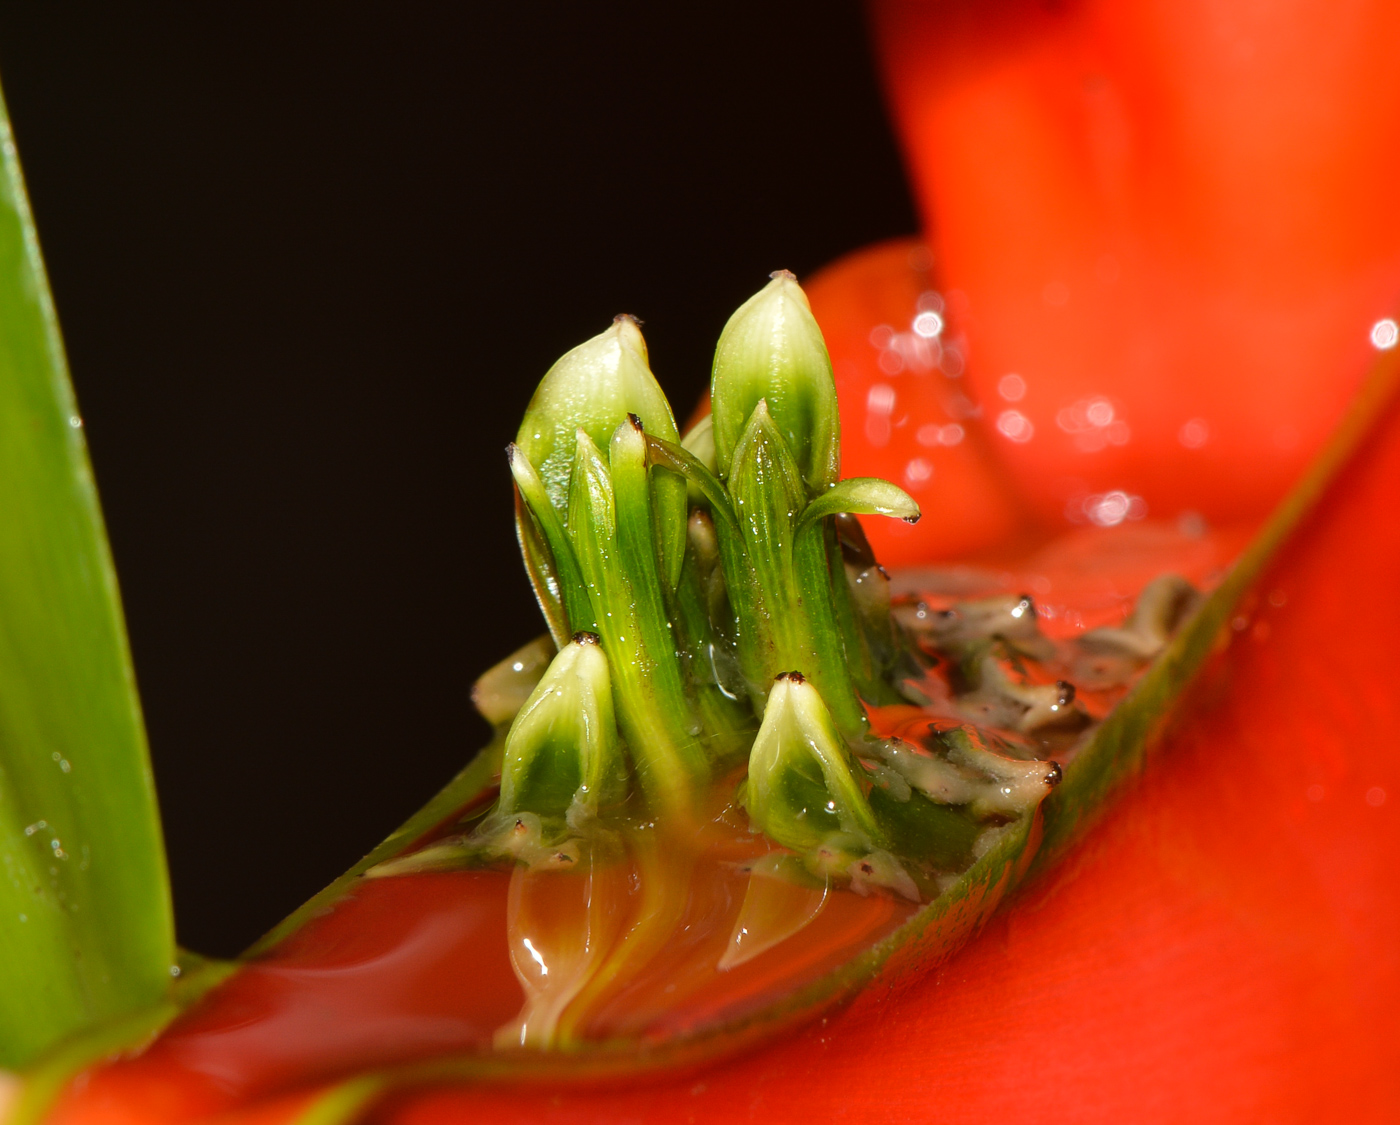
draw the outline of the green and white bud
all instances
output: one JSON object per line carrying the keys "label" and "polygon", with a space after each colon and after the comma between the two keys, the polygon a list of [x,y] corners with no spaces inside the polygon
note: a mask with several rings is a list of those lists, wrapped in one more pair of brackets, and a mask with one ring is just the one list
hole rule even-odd
{"label": "green and white bud", "polygon": [[608,660],[593,633],[580,633],[556,655],[517,716],[506,738],[501,778],[500,813],[506,817],[528,812],[545,817],[594,812],[625,797],[628,777],[617,729]]}
{"label": "green and white bud", "polygon": [[797,671],[779,675],[769,692],[762,723],[751,750],[744,802],[752,822],[777,843],[800,852],[815,852],[836,835],[859,848],[873,849],[886,844],[867,799],[860,769],[816,688]]}
{"label": "green and white bud", "polygon": [[648,365],[646,345],[634,318],[620,315],[609,329],[564,354],[547,372],[529,403],[515,443],[539,472],[552,504],[562,512],[567,504],[569,478],[575,455],[577,430],[584,430],[596,446],[606,449],[615,430],[632,413],[640,418],[650,434],[675,443],[680,437],[668,402]]}
{"label": "green and white bud", "polygon": [[839,476],[839,419],[835,384],[826,347],[806,297],[791,273],[777,270],[768,285],[739,308],[728,321],[717,346],[712,375],[713,432],[719,477],[728,479],[735,450],[759,401],[766,401],[773,420],[789,445],[810,494],[816,496],[836,482]]}

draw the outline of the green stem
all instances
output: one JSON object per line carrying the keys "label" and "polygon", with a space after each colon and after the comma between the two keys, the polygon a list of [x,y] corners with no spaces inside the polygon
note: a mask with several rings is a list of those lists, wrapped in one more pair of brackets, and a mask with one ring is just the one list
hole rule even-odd
{"label": "green stem", "polygon": [[634,455],[637,444],[624,441],[617,458],[622,497],[616,496],[609,467],[586,434],[580,430],[569,499],[569,530],[612,672],[618,719],[648,800],[660,808],[690,810],[708,775],[708,767],[694,731],[656,572],[649,497],[645,487],[645,462]]}
{"label": "green stem", "polygon": [[[803,671],[816,687],[842,733],[849,739],[861,740],[868,732],[868,717],[860,700],[852,673],[851,662],[859,657],[859,649],[849,653],[837,618],[833,594],[833,579],[828,552],[833,537],[829,535],[829,519],[806,523],[797,533],[793,556],[794,582],[801,611],[796,616],[805,626],[807,650],[812,654],[811,663]],[[845,577],[842,570],[838,575],[844,587]]]}

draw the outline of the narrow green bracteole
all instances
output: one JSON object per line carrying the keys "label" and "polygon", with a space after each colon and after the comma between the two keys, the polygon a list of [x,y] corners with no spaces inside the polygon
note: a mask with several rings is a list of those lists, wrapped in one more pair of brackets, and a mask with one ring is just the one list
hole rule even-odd
{"label": "narrow green bracteole", "polygon": [[[668,617],[658,565],[661,559],[656,547],[653,507],[652,472],[647,465],[645,433],[637,415],[630,415],[612,433],[609,449],[609,475],[613,490],[619,566],[631,589],[634,610],[648,647],[660,660],[662,653],[675,650],[676,642]],[[676,474],[661,470],[674,479]]]}
{"label": "narrow green bracteole", "polygon": [[761,708],[766,688],[780,672],[793,667],[805,668],[848,737],[861,738],[869,725],[851,677],[833,603],[821,523],[812,525],[807,533],[799,533],[802,512],[808,505],[801,477],[786,441],[769,414],[765,400],[760,400],[752,413],[733,459],[729,490],[738,520],[738,536],[723,527],[717,528],[722,546],[737,537],[743,548],[724,550],[726,583],[737,621],[735,633],[740,665],[748,681],[756,710]]}
{"label": "narrow green bracteole", "polygon": [[689,488],[695,492],[697,506],[708,506],[717,518],[734,526],[737,520],[730,498],[723,485],[714,474],[694,453],[680,445],[647,434],[648,463],[654,466],[664,466],[683,476]]}
{"label": "narrow green bracteole", "polygon": [[[557,645],[572,632],[582,630],[597,632],[597,626],[579,562],[560,513],[549,499],[543,480],[522,450],[513,443],[507,447],[508,463],[527,516],[534,522],[523,529],[516,525],[523,552],[528,549],[535,554],[525,556],[527,571],[533,583],[538,573],[543,583],[535,586],[535,592],[553,632],[556,623],[550,620],[550,610],[555,602],[561,606],[565,617],[556,636]],[[535,549],[541,544],[548,550],[548,559]],[[551,587],[548,580],[551,574],[556,586]]]}
{"label": "narrow green bracteole", "polygon": [[[825,568],[831,599],[830,628],[839,634],[845,658],[842,666],[862,699],[878,706],[902,701],[893,681],[901,650],[890,614],[887,577],[870,554],[867,566],[848,569],[837,537],[835,517],[857,514],[878,514],[916,522],[920,517],[919,507],[902,489],[880,478],[854,478],[840,482],[809,504],[799,521],[795,557],[804,589],[817,583],[820,569]],[[854,736],[864,712],[841,724],[849,736]],[[818,681],[839,714],[829,677]],[[861,541],[867,554],[870,546],[853,518],[848,524]],[[814,615],[827,627],[825,603],[814,607]]]}
{"label": "narrow green bracteole", "polygon": [[672,600],[672,616],[701,727],[707,755],[718,762],[746,749],[756,723],[749,701],[747,689],[725,627],[731,618],[719,560],[719,549],[712,522],[704,510],[692,512],[684,570]]}
{"label": "narrow green bracteole", "polygon": [[608,661],[595,634],[581,632],[561,648],[515,718],[506,739],[501,773],[500,812],[507,816],[527,811],[542,816],[592,815],[626,797],[627,773],[617,730]]}
{"label": "narrow green bracteole", "polygon": [[835,384],[825,344],[806,297],[791,272],[775,271],[769,284],[736,311],[725,326],[716,350],[712,375],[713,437],[719,478],[728,480],[738,446],[758,401],[765,400],[775,424],[788,443],[810,495],[818,496],[839,479],[839,419]]}
{"label": "narrow green bracteole", "polygon": [[[648,556],[650,517],[630,477],[624,491],[625,507],[618,502],[609,466],[587,433],[580,428],[576,434],[576,453],[569,491],[568,530],[604,648],[611,666],[618,721],[646,798],[655,808],[690,811],[708,779],[708,767],[683,686],[674,639],[664,613],[641,609],[659,602],[659,594],[645,590],[648,582],[655,582],[654,555]],[[624,475],[638,471],[634,450],[624,468]]]}
{"label": "narrow green bracteole", "polygon": [[[855,741],[868,733],[869,724],[854,675],[859,652],[849,650],[837,612],[837,591],[832,581],[827,520],[800,524],[794,536],[793,555],[793,581],[798,592],[806,646],[811,655],[809,678],[815,683],[844,734]],[[883,702],[871,684],[871,702]]]}
{"label": "narrow green bracteole", "polygon": [[862,773],[817,689],[796,671],[778,676],[770,688],[761,725],[750,753],[744,803],[751,820],[767,835],[784,846],[805,854],[829,845],[834,837],[845,837],[840,843],[842,850],[882,848],[887,842],[868,801]]}
{"label": "narrow green bracteole", "polygon": [[517,540],[528,577],[556,650],[567,643],[570,633],[568,614],[564,607],[558,571],[548,545],[519,488],[514,487],[514,511]]}
{"label": "narrow green bracteole", "polygon": [[687,729],[697,734],[707,759],[726,756],[733,751],[733,733],[751,726],[722,695],[717,700],[707,685],[708,676],[685,676],[686,657],[710,632],[709,624],[692,611],[703,605],[697,574],[687,579],[679,572],[674,582],[663,582],[657,570],[658,559],[647,514],[654,498],[654,485],[660,474],[679,479],[670,469],[648,467],[646,435],[639,418],[632,414],[613,435],[609,456],[614,495],[620,565],[633,593],[633,605],[645,647],[655,660],[656,687],[665,697],[674,699],[683,694],[690,713]]}
{"label": "narrow green bracteole", "polygon": [[736,640],[740,664],[749,683],[756,710],[761,710],[768,686],[780,672],[796,666],[811,667],[816,657],[809,647],[804,613],[793,571],[794,531],[807,499],[800,473],[784,439],[760,399],[734,452],[728,487],[738,526],[717,525],[725,568],[725,581],[736,618]]}

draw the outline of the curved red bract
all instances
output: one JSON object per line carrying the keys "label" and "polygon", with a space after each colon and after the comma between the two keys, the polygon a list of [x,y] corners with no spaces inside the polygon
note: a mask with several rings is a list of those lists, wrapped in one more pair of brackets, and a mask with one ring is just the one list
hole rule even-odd
{"label": "curved red bract", "polygon": [[[1120,489],[1140,497],[1153,516],[1174,518],[1185,509],[1222,521],[1264,512],[1280,498],[1330,433],[1368,365],[1371,326],[1400,309],[1400,235],[1392,187],[1400,176],[1400,69],[1394,65],[1400,10],[1382,0],[1295,0],[1262,6],[1237,0],[989,0],[981,3],[880,0],[873,5],[875,35],[894,117],[932,249],[934,271],[956,302],[969,350],[965,378],[996,443],[996,458],[1023,503],[1050,522],[1081,497]],[[1024,394],[1006,399],[997,389],[1008,373],[1022,377]],[[1000,435],[995,424],[1009,410],[1028,422],[1006,427],[1022,441]],[[1099,426],[1083,415],[1096,402]]]}
{"label": "curved red bract", "polygon": [[1391,638],[1400,632],[1400,602],[1386,594],[1400,569],[1400,523],[1387,515],[1400,486],[1400,408],[1395,410],[1257,587],[1252,608],[1235,623],[1229,647],[1186,702],[1136,788],[1118,800],[1065,860],[1032,883],[971,945],[939,971],[863,994],[851,1009],[741,1062],[665,1082],[605,1093],[476,1088],[417,1095],[379,1118],[395,1125],[437,1125],[468,1120],[516,1123],[810,1121],[1077,1122],[1394,1121],[1400,1112],[1400,883],[1393,874],[1400,847],[1400,691],[1396,690]]}

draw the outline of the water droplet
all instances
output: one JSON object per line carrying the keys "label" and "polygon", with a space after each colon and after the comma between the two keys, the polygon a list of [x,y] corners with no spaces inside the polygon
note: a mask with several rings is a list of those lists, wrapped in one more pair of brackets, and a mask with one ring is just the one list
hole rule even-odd
{"label": "water droplet", "polygon": [[938,313],[930,310],[919,313],[912,322],[912,328],[915,333],[923,338],[930,339],[938,336],[943,329],[943,320]]}
{"label": "water droplet", "polygon": [[1002,412],[997,418],[996,427],[999,432],[1013,442],[1020,444],[1030,441],[1034,435],[1034,426],[1030,419],[1015,409]]}
{"label": "water droplet", "polygon": [[1193,418],[1183,424],[1178,433],[1178,441],[1185,448],[1193,450],[1203,447],[1209,439],[1209,426],[1204,418]]}
{"label": "water droplet", "polygon": [[919,457],[910,460],[906,465],[904,474],[907,483],[913,486],[919,486],[924,484],[934,475],[934,466],[926,459]]}
{"label": "water droplet", "polygon": [[998,383],[998,392],[1002,398],[1010,402],[1016,402],[1024,398],[1026,391],[1026,381],[1018,374],[1010,373],[1003,376]]}

